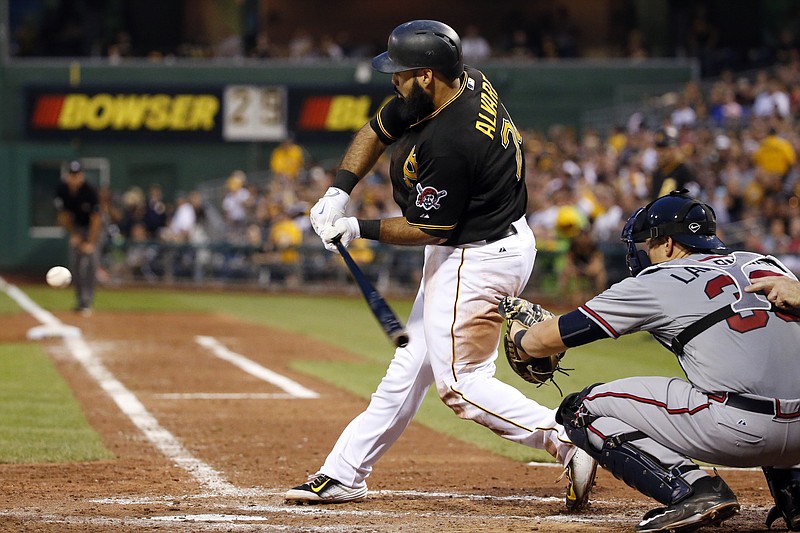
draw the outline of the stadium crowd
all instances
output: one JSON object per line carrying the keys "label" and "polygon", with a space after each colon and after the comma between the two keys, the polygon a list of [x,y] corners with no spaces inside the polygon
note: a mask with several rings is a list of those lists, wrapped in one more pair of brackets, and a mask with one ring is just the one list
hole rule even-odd
{"label": "stadium crowd", "polygon": [[[524,131],[530,218],[539,249],[556,259],[550,264],[543,260],[537,268],[587,278],[593,291],[615,279],[598,266],[597,252],[607,252],[617,246],[621,226],[634,208],[673,188],[685,187],[715,208],[721,235],[729,246],[778,255],[791,267],[800,271],[800,185],[796,155],[800,147],[800,63],[796,59],[755,72],[752,77],[725,75],[706,86],[692,81],[678,92],[661,97],[664,107],[632,115],[626,123],[604,131],[554,126],[545,131]],[[303,147],[290,140],[273,148],[268,171],[258,179],[249,179],[244,171],[235,171],[221,183],[177,196],[173,203],[165,201],[157,185],[145,193],[136,187],[107,202],[106,217],[114,250],[126,249],[128,268],[145,277],[158,277],[143,258],[154,258],[163,245],[225,248],[226,253],[186,258],[196,274],[198,260],[208,266],[215,256],[222,272],[246,271],[264,271],[263,265],[293,265],[303,261],[302,252],[322,247],[306,220],[309,206],[327,189],[335,169],[319,166]],[[388,174],[388,160],[382,159],[354,192],[350,207],[359,218],[381,218],[396,214]],[[359,241],[355,251],[366,264],[375,257],[366,241]],[[300,280],[272,268],[289,284]],[[559,285],[565,290],[571,281],[562,278]]]}
{"label": "stadium crowd", "polygon": [[[8,13],[9,54],[13,57],[78,57],[105,58],[113,65],[130,58],[145,58],[155,61],[170,61],[177,58],[229,60],[233,58],[278,59],[302,62],[369,58],[384,48],[383,38],[369,37],[359,28],[317,20],[307,9],[251,0],[224,0],[181,2],[133,2],[125,0],[9,0]],[[497,11],[495,20],[469,19],[467,14],[453,15],[454,20],[447,21],[462,33],[465,61],[479,66],[484,59],[540,60],[545,61],[587,57],[626,58],[636,61],[652,57],[696,57],[703,76],[715,76],[727,68],[740,70],[765,66],[797,52],[800,29],[800,10],[791,2],[743,5],[732,8],[728,3],[705,1],[691,2],[669,2],[665,13],[659,13],[661,28],[655,30],[646,9],[629,7],[608,7],[605,42],[598,42],[599,33],[587,31],[587,24],[593,25],[598,8],[586,10],[589,3],[542,2],[535,6],[512,2]],[[305,24],[293,22],[294,8],[301,10]],[[736,20],[747,17],[747,32]]]}

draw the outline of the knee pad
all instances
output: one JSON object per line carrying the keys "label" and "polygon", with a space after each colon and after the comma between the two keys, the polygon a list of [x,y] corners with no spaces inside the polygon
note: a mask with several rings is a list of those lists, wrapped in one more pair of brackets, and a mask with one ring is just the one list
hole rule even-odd
{"label": "knee pad", "polygon": [[566,427],[568,423],[573,426],[578,423],[577,418],[581,410],[583,400],[591,391],[595,387],[604,383],[595,383],[586,387],[580,392],[568,394],[562,401],[556,413],[556,421],[560,424]]}
{"label": "knee pad", "polygon": [[582,407],[583,400],[595,386],[603,383],[596,383],[585,388],[580,392],[568,394],[562,401],[556,413],[555,419],[559,424],[563,425],[568,436],[575,446],[585,451],[595,460],[599,460],[598,451],[593,448],[589,441],[586,428],[595,418],[585,413]]}
{"label": "knee pad", "polygon": [[778,517],[783,517],[789,531],[800,531],[800,469],[778,469],[771,467],[762,467],[764,474],[776,505],[769,511],[766,522],[768,529]]}
{"label": "knee pad", "polygon": [[588,427],[597,417],[586,413],[582,406],[583,400],[593,388],[602,383],[596,383],[579,392],[566,396],[559,407],[555,419],[564,426],[566,432],[573,444],[585,451],[603,467],[631,487],[665,505],[676,503],[691,495],[693,491],[690,484],[682,478],[682,474],[690,470],[698,469],[696,465],[669,470],[654,458],[630,444],[629,441],[645,438],[645,434],[639,431],[605,438],[602,449],[597,450],[590,444],[588,436]]}

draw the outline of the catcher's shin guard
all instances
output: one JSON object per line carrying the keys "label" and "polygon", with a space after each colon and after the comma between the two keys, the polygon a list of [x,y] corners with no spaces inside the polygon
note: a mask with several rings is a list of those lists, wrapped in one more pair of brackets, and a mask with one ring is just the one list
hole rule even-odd
{"label": "catcher's shin guard", "polygon": [[583,398],[598,384],[594,384],[577,393],[571,394],[565,397],[557,412],[556,420],[563,425],[568,436],[575,445],[585,451],[618,479],[647,496],[651,497],[665,505],[677,503],[694,493],[691,485],[681,477],[684,472],[699,468],[695,465],[668,470],[654,458],[630,444],[629,441],[647,437],[641,432],[619,435],[605,439],[601,450],[596,450],[589,441],[587,426],[598,418],[586,413],[582,408]]}
{"label": "catcher's shin guard", "polygon": [[764,474],[776,505],[770,509],[766,521],[767,528],[771,528],[772,523],[780,517],[785,520],[787,527],[790,531],[800,531],[800,469],[778,469],[771,467],[762,467]]}

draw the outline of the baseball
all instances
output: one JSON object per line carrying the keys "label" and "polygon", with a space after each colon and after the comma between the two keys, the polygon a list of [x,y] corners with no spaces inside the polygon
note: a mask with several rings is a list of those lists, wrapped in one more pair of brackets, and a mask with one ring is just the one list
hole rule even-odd
{"label": "baseball", "polygon": [[47,271],[46,278],[48,285],[55,288],[64,288],[70,285],[72,278],[72,274],[66,267],[60,266],[54,266]]}

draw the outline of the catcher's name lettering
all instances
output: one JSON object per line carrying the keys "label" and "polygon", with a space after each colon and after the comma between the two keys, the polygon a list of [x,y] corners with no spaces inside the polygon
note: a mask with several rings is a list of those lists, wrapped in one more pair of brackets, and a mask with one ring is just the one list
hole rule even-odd
{"label": "catcher's name lettering", "polygon": [[670,274],[671,277],[686,284],[690,283],[700,277],[701,274],[712,270],[711,268],[686,266],[688,267],[680,269],[690,275],[692,277],[686,278],[682,277],[674,272]]}
{"label": "catcher's name lettering", "polygon": [[494,134],[496,130],[497,116],[497,108],[499,101],[498,94],[489,81],[484,77],[482,84],[481,101],[481,109],[487,113],[479,112],[475,127],[490,138],[494,140]]}

